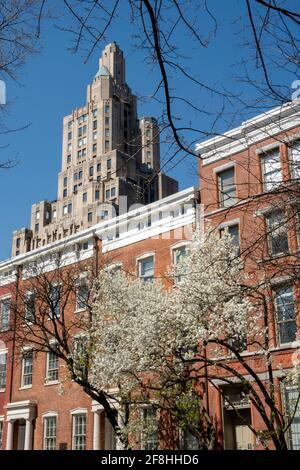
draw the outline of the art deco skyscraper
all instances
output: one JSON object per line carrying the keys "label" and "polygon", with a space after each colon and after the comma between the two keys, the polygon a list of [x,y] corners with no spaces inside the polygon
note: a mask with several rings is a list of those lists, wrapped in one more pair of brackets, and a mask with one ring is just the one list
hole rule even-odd
{"label": "art deco skyscraper", "polygon": [[125,81],[125,61],[122,52],[115,42],[106,46],[99,61],[99,69],[92,82],[87,88],[87,100],[85,106],[76,109],[63,120],[62,164],[58,179],[58,193],[57,200],[50,202],[45,200],[33,205],[31,212],[31,229],[21,229],[14,232],[13,236],[12,257],[20,254],[50,243],[118,214],[122,197],[122,210],[126,196],[126,211],[134,203],[146,204],[179,191],[177,181],[160,172],[160,155],[159,130],[156,120],[152,117],[137,118],[137,99]]}

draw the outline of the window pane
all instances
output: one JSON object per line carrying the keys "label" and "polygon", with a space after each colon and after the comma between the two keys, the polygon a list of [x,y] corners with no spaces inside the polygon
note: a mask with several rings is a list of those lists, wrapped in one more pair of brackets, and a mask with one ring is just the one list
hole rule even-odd
{"label": "window pane", "polygon": [[219,188],[219,199],[221,207],[228,207],[236,203],[236,190],[234,180],[234,168],[230,168],[230,169],[223,171],[218,174]]}
{"label": "window pane", "polygon": [[44,419],[44,450],[56,450],[56,427],[57,429],[56,417],[48,417]]}
{"label": "window pane", "polygon": [[0,355],[0,390],[3,389],[1,390],[5,389],[6,385],[6,378],[7,360],[7,355],[6,353]]}
{"label": "window pane", "polygon": [[140,277],[141,277],[145,280],[149,280],[153,279],[154,273],[154,259],[152,256],[150,257],[140,261]]}
{"label": "window pane", "polygon": [[52,352],[49,352],[47,355],[47,381],[57,381],[58,379],[58,358],[56,354]]}
{"label": "window pane", "polygon": [[288,238],[287,231],[285,223],[285,215],[283,211],[277,211],[267,216],[269,239],[269,247],[270,253],[274,255],[288,252]]}
{"label": "window pane", "polygon": [[32,379],[33,359],[33,353],[27,353],[23,358],[23,375],[22,386],[27,386],[32,385]]}
{"label": "window pane", "polygon": [[281,166],[279,150],[277,150],[267,155],[263,159],[263,177],[264,187],[266,190],[270,190],[282,183],[282,179]]}
{"label": "window pane", "polygon": [[291,162],[291,170],[292,178],[300,178],[300,142],[296,142],[295,144],[294,142],[291,151],[291,157],[292,155]]}
{"label": "window pane", "polygon": [[86,446],[86,415],[75,415],[73,418],[73,449],[76,450],[85,450]]}
{"label": "window pane", "polygon": [[298,400],[299,396],[299,391],[296,389],[286,390],[286,409],[289,421],[293,417],[291,425],[289,429],[290,439],[290,446],[292,450],[300,450],[300,401]]}
{"label": "window pane", "polygon": [[275,299],[278,330],[280,344],[288,343],[296,340],[296,330],[295,313],[294,302],[293,289],[290,285],[286,287],[283,287],[276,290],[276,299]]}
{"label": "window pane", "polygon": [[151,408],[147,408],[143,410],[143,422],[142,445],[143,450],[154,450],[158,448],[158,441],[157,430],[156,415],[155,411]]}
{"label": "window pane", "polygon": [[7,329],[9,325],[10,313],[10,302],[8,300],[0,302],[0,328],[3,330]]}

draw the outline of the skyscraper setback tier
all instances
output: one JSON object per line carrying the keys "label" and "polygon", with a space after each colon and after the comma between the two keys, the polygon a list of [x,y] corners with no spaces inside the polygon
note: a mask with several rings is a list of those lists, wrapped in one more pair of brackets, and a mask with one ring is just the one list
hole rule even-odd
{"label": "skyscraper setback tier", "polygon": [[46,200],[32,205],[30,228],[23,228],[13,232],[12,257],[51,243],[119,214],[120,210],[127,210],[134,204],[147,204],[177,192],[179,187],[177,181],[160,172],[160,153],[159,130],[156,119],[152,117],[137,118],[137,99],[125,81],[125,62],[122,51],[115,42],[106,46],[99,61],[99,69],[92,82],[87,88],[87,100],[84,106],[76,109],[63,120],[62,164],[58,179],[58,191],[57,200],[51,202]]}

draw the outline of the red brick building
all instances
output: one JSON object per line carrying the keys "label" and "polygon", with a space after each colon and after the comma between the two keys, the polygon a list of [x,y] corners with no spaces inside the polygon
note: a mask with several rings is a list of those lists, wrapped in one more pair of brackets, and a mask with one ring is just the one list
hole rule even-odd
{"label": "red brick building", "polygon": [[[300,105],[299,100],[275,109],[247,121],[222,136],[205,141],[196,147],[201,157],[199,165],[200,183],[200,198],[203,206],[205,223],[222,232],[226,227],[233,237],[233,242],[239,246],[240,255],[253,286],[260,286],[260,291],[264,290],[268,299],[268,322],[270,359],[276,390],[278,407],[285,413],[291,402],[295,402],[298,393],[297,388],[285,389],[281,384],[281,378],[292,366],[296,356],[299,355],[300,328],[299,309],[299,277],[300,219],[299,215],[300,139]],[[264,431],[265,427],[260,416],[248,399],[226,385],[221,376],[214,384],[226,391],[222,395],[210,384],[208,392],[209,411],[217,420],[222,445],[227,449],[261,449],[262,446],[246,424],[251,424],[256,431]],[[266,360],[249,345],[242,355],[263,381],[266,373]],[[292,424],[286,432],[290,448],[300,450],[300,409],[299,405]],[[224,394],[230,396],[239,414],[224,400]]]}
{"label": "red brick building", "polygon": [[[68,378],[65,364],[49,353],[35,352],[13,340],[9,332],[9,327],[15,320],[13,311],[9,309],[9,298],[14,300],[29,288],[29,277],[27,269],[30,264],[38,265],[42,262],[45,270],[51,274],[53,258],[60,251],[64,266],[79,266],[84,263],[100,266],[104,264],[109,267],[121,265],[124,270],[142,277],[159,277],[165,274],[172,263],[176,261],[176,250],[184,248],[190,238],[197,219],[197,191],[191,188],[146,206],[142,206],[125,214],[99,224],[49,245],[11,259],[0,264],[1,341],[0,356],[6,357],[1,368],[0,411],[2,450],[21,449],[114,449],[117,445],[112,428],[101,406],[82,391],[81,387]],[[71,317],[77,314],[80,309],[76,298],[71,298],[67,313]]]}

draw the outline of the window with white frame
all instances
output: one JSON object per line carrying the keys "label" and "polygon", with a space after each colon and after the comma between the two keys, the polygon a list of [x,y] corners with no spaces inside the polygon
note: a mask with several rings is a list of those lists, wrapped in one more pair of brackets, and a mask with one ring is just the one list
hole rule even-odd
{"label": "window with white frame", "polygon": [[157,425],[156,412],[152,407],[142,408],[142,420],[143,420],[142,424],[141,447],[144,450],[154,450],[158,448],[158,440]]}
{"label": "window with white frame", "polygon": [[81,335],[74,338],[73,347],[73,351],[74,369],[77,375],[82,379],[86,379],[88,374],[88,362],[89,358],[88,353],[88,341],[86,336]]}
{"label": "window with white frame", "polygon": [[26,294],[25,299],[25,307],[24,318],[26,323],[34,323],[35,321],[35,310],[36,298],[34,293],[30,292]]}
{"label": "window with white frame", "polygon": [[183,450],[199,450],[199,442],[197,438],[190,430],[186,429],[182,429],[181,431],[180,429],[180,449]]}
{"label": "window with white frame", "polygon": [[299,179],[300,177],[300,141],[296,141],[298,142],[294,142],[291,146],[290,154],[291,158],[290,159],[290,163],[291,175],[292,179]]}
{"label": "window with white frame", "polygon": [[61,290],[61,286],[53,284],[54,285],[50,285],[49,297],[50,317],[53,318],[57,318],[57,320],[60,316],[60,304]]}
{"label": "window with white frame", "polygon": [[21,386],[24,387],[30,387],[32,386],[33,368],[33,353],[32,351],[28,351],[23,354],[22,367],[22,373]]}
{"label": "window with white frame", "polygon": [[46,357],[46,381],[47,383],[52,382],[57,382],[58,380],[59,366],[59,362],[57,354],[54,354],[56,353],[52,351],[48,351]]}
{"label": "window with white frame", "polygon": [[300,450],[300,404],[299,395],[300,393],[298,389],[293,387],[285,387],[285,401],[287,418],[288,422],[291,422],[289,429],[289,434],[290,450]]}
{"label": "window with white frame", "polygon": [[55,416],[46,416],[48,417],[44,417],[44,437],[43,442],[44,440],[43,449],[46,450],[56,450],[56,445],[57,423],[57,417]]}
{"label": "window with white frame", "polygon": [[85,450],[86,448],[86,414],[81,413],[83,414],[74,414],[73,417],[73,430],[72,449],[75,450]]}
{"label": "window with white frame", "polygon": [[288,252],[288,238],[287,229],[285,221],[285,213],[281,210],[277,210],[266,215],[268,235],[269,251],[270,255],[274,255],[283,254]]}
{"label": "window with white frame", "polygon": [[152,255],[139,260],[138,262],[139,272],[139,276],[143,281],[148,282],[152,282],[154,277],[154,256]]}
{"label": "window with white frame", "polygon": [[6,384],[7,363],[7,353],[6,351],[4,352],[0,352],[0,390],[5,390]]}
{"label": "window with white frame", "polygon": [[2,450],[3,440],[3,434],[4,422],[4,418],[0,418],[0,450]]}
{"label": "window with white frame", "polygon": [[76,311],[81,311],[86,310],[88,304],[89,294],[89,289],[86,281],[85,280],[81,280],[77,285],[76,292]]}
{"label": "window with white frame", "polygon": [[275,290],[275,301],[276,319],[278,335],[279,343],[284,344],[292,342],[296,340],[297,331],[296,322],[294,299],[294,292],[292,286],[281,286]]}
{"label": "window with white frame", "polygon": [[226,231],[227,231],[231,238],[231,242],[234,248],[236,248],[236,255],[239,255],[240,253],[240,246],[239,229],[239,225],[238,223],[236,224],[228,225],[220,229],[220,236],[222,237],[225,232]]}
{"label": "window with white frame", "polygon": [[186,257],[187,253],[187,245],[183,245],[178,247],[173,248],[172,252],[173,258],[173,263],[175,270],[175,283],[177,283],[181,282],[184,278],[183,266],[181,266],[182,260]]}
{"label": "window with white frame", "polygon": [[10,299],[5,299],[1,300],[0,298],[0,329],[3,330],[7,330],[9,326],[10,316]]}
{"label": "window with white frame", "polygon": [[224,208],[232,206],[236,203],[236,194],[235,175],[235,171],[234,166],[225,170],[218,172],[217,177],[218,177],[219,199],[219,203],[220,207]]}
{"label": "window with white frame", "polygon": [[263,182],[264,188],[267,192],[275,188],[282,183],[282,174],[280,156],[279,148],[269,152],[262,157],[262,164]]}

